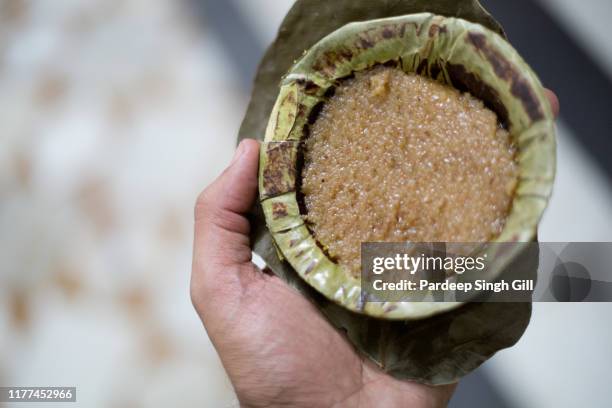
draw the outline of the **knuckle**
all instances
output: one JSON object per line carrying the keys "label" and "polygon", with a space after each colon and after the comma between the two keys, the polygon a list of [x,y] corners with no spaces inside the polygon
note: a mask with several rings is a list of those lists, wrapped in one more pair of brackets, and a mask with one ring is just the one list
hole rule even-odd
{"label": "knuckle", "polygon": [[190,299],[193,306],[196,311],[201,315],[206,299],[210,296],[209,292],[211,292],[202,277],[198,277],[194,275],[191,280],[189,290]]}
{"label": "knuckle", "polygon": [[194,216],[196,220],[203,218],[205,214],[209,213],[211,210],[213,201],[212,200],[209,188],[207,188],[198,195],[194,209]]}
{"label": "knuckle", "polygon": [[200,307],[202,298],[201,293],[201,292],[194,283],[193,280],[190,285],[190,299],[195,310],[199,312]]}

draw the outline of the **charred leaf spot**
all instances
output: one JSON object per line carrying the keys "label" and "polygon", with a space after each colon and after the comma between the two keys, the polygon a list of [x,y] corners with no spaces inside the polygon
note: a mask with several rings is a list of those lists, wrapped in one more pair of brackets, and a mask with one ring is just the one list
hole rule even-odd
{"label": "charred leaf spot", "polygon": [[343,49],[339,51],[339,54],[342,60],[348,61],[352,59],[353,55],[353,53],[348,49]]}
{"label": "charred leaf spot", "polygon": [[314,260],[310,262],[310,263],[305,270],[304,273],[306,275],[312,272],[317,265],[319,263],[315,260]]}
{"label": "charred leaf spot", "polygon": [[337,50],[327,51],[322,54],[313,65],[313,69],[320,72],[325,73],[329,75],[333,75],[338,66],[343,63],[352,60],[353,54],[351,50],[347,48],[341,48]]}
{"label": "charred leaf spot", "polygon": [[[310,136],[310,131],[311,133],[310,126],[307,122],[303,127],[302,130],[302,135],[301,139],[304,140],[308,139]],[[303,155],[298,155],[298,163],[300,163],[300,156],[302,156]],[[301,169],[300,165],[296,168],[300,169],[298,172],[299,174],[301,171]],[[296,181],[299,182],[300,178]]]}
{"label": "charred leaf spot", "polygon": [[360,37],[359,42],[359,44],[360,48],[365,49],[369,49],[373,47],[374,46],[374,42],[370,39],[365,37]]}
{"label": "charred leaf spot", "polygon": [[300,103],[298,106],[297,112],[297,116],[301,118],[307,116],[307,108],[304,104]]}
{"label": "charred leaf spot", "polygon": [[280,109],[279,109],[276,114],[275,127],[275,131],[277,131],[280,125],[281,113],[282,113]]}
{"label": "charred leaf spot", "polygon": [[[327,89],[326,90],[323,96],[323,98],[328,99],[334,96],[336,91],[336,87],[334,86],[332,86]],[[354,76],[354,74],[352,74],[349,76]]]}
{"label": "charred leaf spot", "polygon": [[440,26],[436,24],[432,24],[429,29],[429,30],[428,34],[430,38],[434,36],[439,32]]}
{"label": "charred leaf spot", "polygon": [[416,70],[417,74],[422,75],[427,75],[433,79],[437,78],[441,70],[439,63],[435,61],[430,64],[428,59],[424,59],[418,65]]}
{"label": "charred leaf spot", "polygon": [[286,97],[285,100],[287,103],[294,104],[296,101],[296,97],[294,93],[293,92],[289,92]]}
{"label": "charred leaf spot", "polygon": [[485,35],[480,33],[471,32],[469,33],[468,34],[468,40],[478,49],[483,49],[486,45],[486,39]]}
{"label": "charred leaf spot", "polygon": [[[283,112],[283,109],[279,109],[277,113],[276,118],[276,129],[277,131],[280,125],[281,127],[281,117],[282,113],[287,114],[289,120],[294,120],[295,118],[295,112],[293,111],[286,112],[288,111]],[[297,102],[295,94],[291,92],[288,92],[283,101],[283,105],[288,105],[286,104],[292,105],[296,103]]]}
{"label": "charred leaf spot", "polygon": [[389,26],[383,28],[382,34],[383,38],[388,39],[392,38],[393,37],[396,35],[394,28],[393,28]]}
{"label": "charred leaf spot", "polygon": [[448,32],[448,30],[446,26],[442,26],[437,24],[432,24],[429,29],[429,30],[428,34],[430,38],[433,37],[438,34],[443,34]]}
{"label": "charred leaf spot", "polygon": [[386,313],[387,312],[391,312],[397,309],[397,305],[393,304],[391,304],[389,305],[385,308]]}
{"label": "charred leaf spot", "polygon": [[476,75],[466,70],[463,65],[457,64],[447,63],[446,67],[451,81],[454,87],[461,91],[470,93],[484,102],[486,106],[496,112],[504,128],[508,126],[508,112],[505,106],[501,101],[498,93],[495,89],[484,82]]}
{"label": "charred leaf spot", "polygon": [[286,204],[278,202],[279,203],[273,203],[272,208],[272,215],[274,219],[277,219],[288,216],[288,212]]}
{"label": "charred leaf spot", "polygon": [[416,70],[417,74],[422,75],[426,73],[428,64],[428,59],[423,59],[419,64]]}
{"label": "charred leaf spot", "polygon": [[544,116],[539,102],[533,90],[527,82],[510,62],[505,57],[495,50],[488,46],[486,36],[481,33],[470,32],[466,38],[478,51],[482,53],[492,66],[497,76],[509,83],[512,94],[521,101],[522,105],[532,121],[542,120]]}
{"label": "charred leaf spot", "polygon": [[521,100],[532,121],[537,121],[543,119],[544,116],[542,112],[541,107],[537,99],[533,94],[531,87],[524,81],[513,81],[511,89],[512,94]]}
{"label": "charred leaf spot", "polygon": [[326,72],[326,68],[322,63],[321,61],[318,61],[313,64],[313,69],[316,71],[324,73]]}
{"label": "charred leaf spot", "polygon": [[270,143],[267,148],[268,162],[263,172],[263,187],[267,197],[271,197],[286,193],[294,190],[295,186],[295,175],[294,148],[292,142],[279,142],[275,143]]}
{"label": "charred leaf spot", "polygon": [[441,69],[441,68],[438,62],[437,62],[433,64],[432,65],[430,69],[430,75],[432,79],[436,79],[440,73]]}
{"label": "charred leaf spot", "polygon": [[289,242],[289,247],[294,247],[299,244],[300,240],[298,239],[291,239]]}
{"label": "charred leaf spot", "polygon": [[314,70],[325,74],[329,74],[329,66],[328,62],[325,58],[325,56],[324,56],[319,59],[313,64],[313,68]]}
{"label": "charred leaf spot", "polygon": [[401,67],[401,65],[399,59],[397,60],[390,60],[385,62],[379,65],[392,68],[397,68]]}
{"label": "charred leaf spot", "polygon": [[314,124],[314,123],[318,117],[323,108],[324,104],[323,102],[318,102],[312,109],[308,117],[308,121],[306,121],[310,124]]}
{"label": "charred leaf spot", "polygon": [[317,95],[320,89],[320,88],[315,82],[308,80],[304,79],[300,79],[296,81],[299,86],[301,86],[305,94],[310,95]]}
{"label": "charred leaf spot", "polygon": [[338,64],[337,63],[341,62],[344,58],[342,51],[327,51],[322,55],[322,59],[325,65],[329,67],[334,67]]}
{"label": "charred leaf spot", "polygon": [[340,49],[331,51],[327,51],[321,55],[313,65],[313,69],[331,76],[338,67],[341,64],[347,61],[349,61],[353,58],[353,54],[351,50],[347,48],[340,48]]}

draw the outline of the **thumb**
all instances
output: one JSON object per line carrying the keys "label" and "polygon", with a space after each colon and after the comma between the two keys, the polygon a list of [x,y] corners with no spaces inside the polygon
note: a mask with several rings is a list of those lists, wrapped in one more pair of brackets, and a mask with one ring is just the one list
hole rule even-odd
{"label": "thumb", "polygon": [[251,258],[251,252],[249,239],[250,225],[246,215],[256,199],[258,182],[257,177],[259,144],[254,140],[247,139],[242,141],[238,147],[230,165],[217,179],[199,195],[195,210],[195,231],[194,242],[193,279],[201,282],[203,286],[213,285],[223,277],[207,275],[217,275],[215,271],[221,272],[229,267],[233,267],[250,264]]}

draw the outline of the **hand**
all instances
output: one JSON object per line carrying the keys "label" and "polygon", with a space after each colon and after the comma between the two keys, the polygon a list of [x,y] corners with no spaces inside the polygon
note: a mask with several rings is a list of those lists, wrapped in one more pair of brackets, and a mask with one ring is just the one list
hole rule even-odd
{"label": "hand", "polygon": [[294,407],[367,407],[372,406],[397,407],[438,407],[446,404],[455,386],[434,387],[397,380],[387,375],[369,361],[357,353],[350,343],[335,329],[305,297],[276,277],[264,273],[251,263],[251,249],[249,243],[249,223],[245,215],[255,201],[257,192],[258,142],[246,140],[239,145],[231,165],[199,197],[195,211],[195,237],[191,292],[193,302],[230,378],[242,406],[249,407],[289,406]]}
{"label": "hand", "polygon": [[[234,387],[241,405],[247,407],[269,407],[280,406],[303,407],[440,407],[446,405],[456,385],[435,387],[395,379],[387,375],[370,361],[357,353],[343,335],[333,328],[314,306],[304,297],[277,277],[265,274],[252,263],[249,236],[250,225],[245,215],[254,203],[257,194],[258,142],[245,139],[239,146],[229,167],[199,196],[195,210],[195,236],[191,291],[192,300],[218,353]],[[555,95],[548,91],[553,111],[558,114],[559,104]]]}

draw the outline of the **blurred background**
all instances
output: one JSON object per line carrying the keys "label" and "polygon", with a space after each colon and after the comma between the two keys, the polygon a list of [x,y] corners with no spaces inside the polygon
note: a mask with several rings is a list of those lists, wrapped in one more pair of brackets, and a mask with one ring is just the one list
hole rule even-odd
{"label": "blurred background", "polygon": [[[197,193],[221,171],[231,156],[257,63],[293,0],[0,0],[0,386],[77,386],[79,407],[233,407],[238,405],[215,352],[191,306],[188,293],[192,237],[192,211]],[[554,195],[540,230],[540,241],[612,241],[612,47],[611,0],[485,0],[484,5],[503,23],[513,44],[561,99],[562,113],[559,123],[558,177]],[[451,407],[609,407],[612,355],[612,304],[535,304],[532,322],[518,346],[501,352],[461,383]]]}

